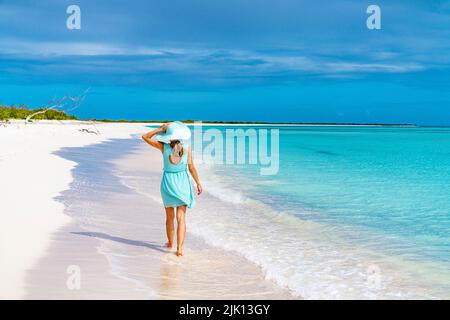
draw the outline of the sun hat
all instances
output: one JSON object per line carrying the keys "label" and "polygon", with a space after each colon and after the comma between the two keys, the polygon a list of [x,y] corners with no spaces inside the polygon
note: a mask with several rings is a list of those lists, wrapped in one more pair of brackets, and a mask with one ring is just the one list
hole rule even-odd
{"label": "sun hat", "polygon": [[180,140],[181,144],[187,143],[190,139],[191,135],[191,131],[190,130],[186,125],[179,121],[175,121],[168,124],[168,126],[165,132],[160,133],[155,136],[156,140],[164,143],[168,144],[173,140]]}

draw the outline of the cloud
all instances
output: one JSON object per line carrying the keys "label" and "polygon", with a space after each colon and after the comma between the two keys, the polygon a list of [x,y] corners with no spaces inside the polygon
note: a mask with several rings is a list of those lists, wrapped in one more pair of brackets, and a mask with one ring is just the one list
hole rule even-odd
{"label": "cloud", "polygon": [[334,79],[365,78],[380,75],[401,75],[449,68],[450,64],[448,38],[450,24],[445,11],[449,2],[439,2],[440,6],[422,2],[411,3],[380,0],[383,13],[383,30],[376,32],[367,31],[365,5],[353,0],[320,2],[279,0],[275,2],[268,0],[255,1],[223,0],[214,1],[194,0],[188,4],[181,0],[159,1],[137,0],[131,5],[122,1],[79,1],[82,11],[83,26],[81,32],[69,32],[65,26],[66,4],[56,0],[44,0],[37,5],[32,2],[0,1],[0,25],[2,32],[0,39],[0,72],[3,78],[27,79],[40,78],[62,81],[87,81],[98,83],[154,85],[158,86],[225,85],[248,86],[262,84],[280,84],[314,78]]}
{"label": "cloud", "polygon": [[424,70],[426,68],[424,66],[414,63],[392,64],[368,63],[347,63],[336,62],[332,63],[325,63],[325,70],[327,70],[331,73],[398,73],[415,72]]}
{"label": "cloud", "polygon": [[62,41],[58,42],[36,41],[22,41],[15,39],[0,39],[0,54],[7,55],[13,55],[19,57],[41,57],[80,56],[121,56],[142,55],[147,56],[162,55],[168,53],[175,53],[180,51],[169,49],[163,49],[139,47],[130,48],[130,47],[107,43],[87,42],[72,42]]}
{"label": "cloud", "polygon": [[0,73],[13,75],[19,78],[33,79],[44,78],[50,81],[61,81],[66,77],[83,82],[103,84],[111,83],[123,85],[150,85],[159,87],[204,85],[211,86],[244,86],[276,83],[280,84],[299,80],[309,76],[338,79],[359,78],[374,74],[391,74],[424,71],[426,67],[414,61],[404,61],[401,55],[370,56],[362,54],[356,55],[351,59],[347,57],[314,55],[309,52],[290,50],[264,51],[236,50],[201,48],[164,48],[122,45],[106,43],[74,42],[54,42],[22,41],[6,39],[0,39],[0,54],[3,58],[0,64]]}

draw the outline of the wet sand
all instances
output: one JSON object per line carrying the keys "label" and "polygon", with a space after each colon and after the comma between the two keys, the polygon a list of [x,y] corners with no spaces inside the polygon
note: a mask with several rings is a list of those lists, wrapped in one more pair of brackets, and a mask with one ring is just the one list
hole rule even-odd
{"label": "wet sand", "polygon": [[[137,136],[133,139],[119,139],[80,148],[64,148],[57,152],[58,156],[78,163],[72,172],[73,180],[69,189],[56,199],[64,205],[65,213],[72,218],[72,222],[55,232],[45,256],[27,273],[25,284],[26,298],[31,299],[262,299],[294,299],[289,291],[264,278],[260,268],[239,255],[213,247],[189,232],[189,215],[195,214],[195,208],[187,214],[188,230],[183,257],[177,257],[174,250],[165,249],[165,217],[159,194],[159,184],[161,176],[162,160],[156,150],[151,150]],[[70,281],[73,275],[66,272],[72,265],[81,273],[80,289],[70,289]],[[136,178],[144,179],[149,188],[143,192],[126,184]],[[201,205],[210,196],[206,193],[197,199],[197,206]]]}

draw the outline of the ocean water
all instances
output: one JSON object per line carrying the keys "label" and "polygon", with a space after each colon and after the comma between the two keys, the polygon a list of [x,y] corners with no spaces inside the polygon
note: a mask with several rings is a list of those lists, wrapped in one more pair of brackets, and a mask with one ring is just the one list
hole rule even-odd
{"label": "ocean water", "polygon": [[293,294],[308,298],[344,299],[351,298],[375,299],[450,298],[450,128],[382,127],[280,127],[279,173],[271,176],[260,175],[259,165],[199,165],[200,171],[207,197],[199,202],[189,220],[189,230],[204,238],[207,242],[242,255],[260,266],[266,277],[291,290]]}

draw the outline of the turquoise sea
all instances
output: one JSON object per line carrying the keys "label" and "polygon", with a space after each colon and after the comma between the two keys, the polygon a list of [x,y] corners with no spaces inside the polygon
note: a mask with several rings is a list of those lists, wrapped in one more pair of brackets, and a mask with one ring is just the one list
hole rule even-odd
{"label": "turquoise sea", "polygon": [[190,218],[190,230],[217,246],[237,252],[259,265],[267,277],[291,289],[293,293],[308,298],[450,298],[450,128],[394,127],[337,127],[329,126],[299,127],[280,127],[279,173],[271,176],[261,176],[258,165],[216,165],[200,166],[205,190],[212,196],[208,204],[200,203]]}

